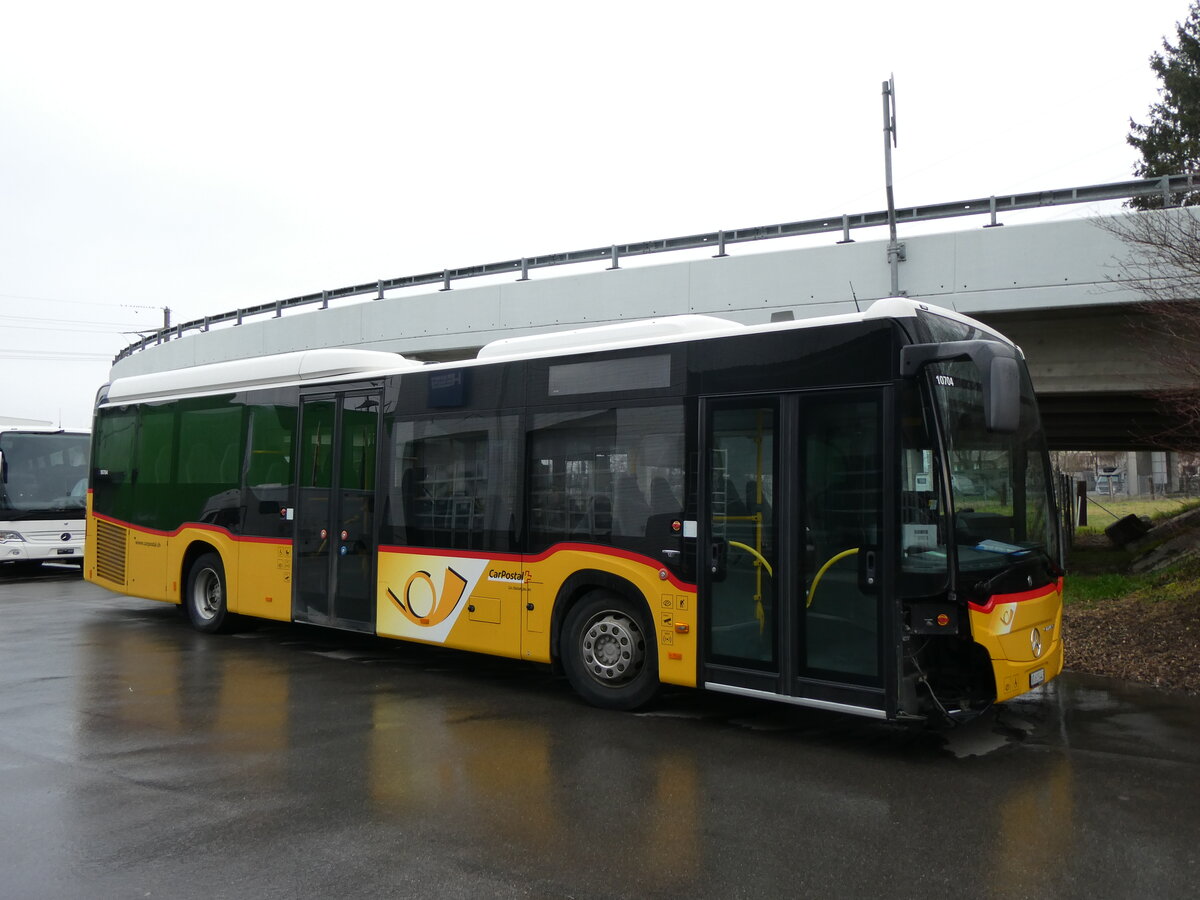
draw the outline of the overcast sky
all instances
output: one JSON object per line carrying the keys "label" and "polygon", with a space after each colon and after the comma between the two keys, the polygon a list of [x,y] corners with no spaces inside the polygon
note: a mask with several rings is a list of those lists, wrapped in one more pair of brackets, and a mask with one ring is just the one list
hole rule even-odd
{"label": "overcast sky", "polygon": [[[355,2],[78,2],[6,0],[0,19],[0,412],[86,427],[94,393],[132,331],[160,326],[166,306],[175,322],[333,287],[530,255],[885,208],[881,83],[895,73],[900,144],[894,152],[895,194],[901,206],[1121,180],[1131,176],[1136,154],[1125,142],[1130,117],[1144,122],[1158,86],[1147,60],[1187,11],[1187,0],[1014,0],[1001,4],[941,0],[812,2],[565,2]],[[959,219],[945,229],[979,227]]]}

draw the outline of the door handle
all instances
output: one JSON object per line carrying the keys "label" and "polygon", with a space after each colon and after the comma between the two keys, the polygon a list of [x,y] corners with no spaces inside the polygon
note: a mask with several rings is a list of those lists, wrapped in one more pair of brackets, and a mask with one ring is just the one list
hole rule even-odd
{"label": "door handle", "polygon": [[713,581],[722,581],[725,577],[727,546],[726,541],[722,539],[717,539],[712,542],[710,549],[710,570]]}
{"label": "door handle", "polygon": [[878,575],[878,550],[864,547],[859,554],[860,564],[859,576],[860,580],[860,591],[869,592],[877,591]]}

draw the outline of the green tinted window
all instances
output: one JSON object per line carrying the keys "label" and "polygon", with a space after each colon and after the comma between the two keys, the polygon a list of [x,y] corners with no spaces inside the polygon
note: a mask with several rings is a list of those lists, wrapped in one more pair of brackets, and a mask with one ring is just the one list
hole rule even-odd
{"label": "green tinted window", "polygon": [[181,484],[203,484],[233,487],[240,481],[241,455],[241,406],[206,409],[182,409],[180,417],[180,454],[178,479]]}
{"label": "green tinted window", "polygon": [[94,463],[91,481],[93,492],[93,511],[128,521],[132,503],[132,483],[134,440],[136,432],[137,418],[135,411],[126,409],[107,409],[99,411],[95,425]]}
{"label": "green tinted window", "polygon": [[127,473],[131,467],[134,434],[136,429],[136,415],[133,411],[108,409],[100,411],[96,424],[94,455],[95,459],[94,467],[106,475],[112,475],[116,473]]}
{"label": "green tinted window", "polygon": [[142,407],[138,412],[139,422],[136,441],[135,468],[132,490],[132,505],[127,518],[131,523],[161,530],[171,530],[177,523],[173,521],[172,506],[176,494],[173,482],[175,468],[174,449],[175,424],[176,420],[174,405]]}
{"label": "green tinted window", "polygon": [[174,425],[174,411],[172,406],[158,407],[143,407],[140,413],[140,425],[137,438],[137,482],[143,485],[156,485],[169,484],[172,478]]}
{"label": "green tinted window", "polygon": [[372,408],[358,409],[364,398],[346,398],[342,422],[342,436],[341,485],[342,489],[374,491],[375,482],[377,412]]}
{"label": "green tinted window", "polygon": [[305,402],[304,411],[303,432],[300,445],[301,461],[299,473],[299,487],[331,488],[334,415],[335,408],[332,401],[322,401]]}
{"label": "green tinted window", "polygon": [[250,410],[250,449],[246,482],[249,486],[286,486],[292,483],[292,466],[291,451],[297,412],[295,406],[257,406]]}

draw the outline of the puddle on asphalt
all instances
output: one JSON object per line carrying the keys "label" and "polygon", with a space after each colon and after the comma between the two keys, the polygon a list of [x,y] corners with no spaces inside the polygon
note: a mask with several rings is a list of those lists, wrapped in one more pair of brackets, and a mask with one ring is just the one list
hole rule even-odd
{"label": "puddle on asphalt", "polygon": [[942,731],[946,749],[958,758],[981,757],[1021,742],[1034,730],[1027,723],[1015,724],[993,710],[989,710],[974,720]]}

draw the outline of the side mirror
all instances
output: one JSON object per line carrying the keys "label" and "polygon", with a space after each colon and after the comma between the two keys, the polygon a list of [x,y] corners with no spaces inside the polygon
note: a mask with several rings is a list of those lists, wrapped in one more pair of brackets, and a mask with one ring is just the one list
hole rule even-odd
{"label": "side mirror", "polygon": [[1016,358],[993,356],[983,373],[984,408],[985,426],[988,431],[1009,434],[1016,432],[1019,424],[1020,416],[1020,370]]}
{"label": "side mirror", "polygon": [[974,363],[980,373],[985,425],[988,431],[998,433],[1014,433],[1019,426],[1021,383],[1019,353],[1015,347],[1000,341],[988,340],[974,340],[927,344],[916,344],[903,347],[901,351],[901,373],[908,377],[916,376],[924,366],[932,363],[968,360]]}

